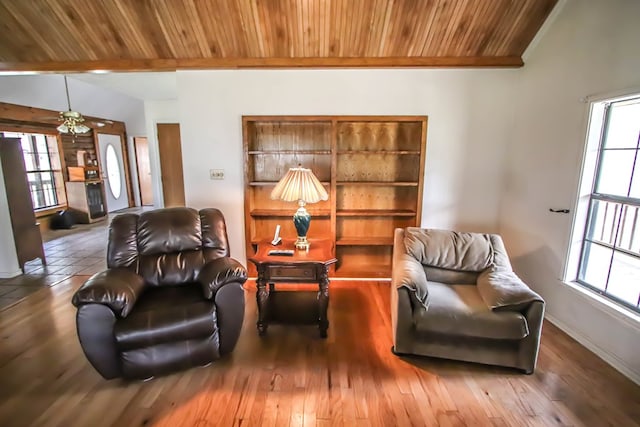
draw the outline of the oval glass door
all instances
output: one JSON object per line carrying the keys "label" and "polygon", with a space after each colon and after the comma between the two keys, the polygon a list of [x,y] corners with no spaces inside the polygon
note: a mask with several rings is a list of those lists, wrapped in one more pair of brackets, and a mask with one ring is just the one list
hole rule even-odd
{"label": "oval glass door", "polygon": [[112,144],[108,144],[106,148],[106,172],[108,179],[108,185],[111,192],[114,198],[117,199],[121,196],[121,171],[120,166],[117,155],[115,149]]}
{"label": "oval glass door", "polygon": [[123,149],[123,141],[119,135],[98,133],[98,140],[100,168],[104,185],[104,194],[107,210],[107,212],[112,212],[127,208],[129,204],[125,171],[126,163],[124,162]]}

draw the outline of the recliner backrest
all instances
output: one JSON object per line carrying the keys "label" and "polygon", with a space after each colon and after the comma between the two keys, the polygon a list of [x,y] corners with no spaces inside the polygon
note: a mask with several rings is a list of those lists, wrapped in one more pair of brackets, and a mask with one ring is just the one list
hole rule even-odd
{"label": "recliner backrest", "polygon": [[148,284],[155,286],[183,284],[194,281],[205,262],[217,258],[229,256],[229,248],[225,222],[222,213],[217,209],[204,209],[199,211],[184,207],[177,207],[148,211],[141,214],[125,214],[115,217],[110,226],[107,264],[109,268],[119,267],[131,269],[142,276]]}
{"label": "recliner backrest", "polygon": [[492,266],[498,266],[505,269],[512,270],[504,245],[500,236],[495,234],[472,233],[433,229],[426,229],[415,227],[407,227],[405,231],[404,243],[407,253],[417,259],[424,267],[427,279],[431,281],[454,284],[475,284],[478,276],[481,272]]}

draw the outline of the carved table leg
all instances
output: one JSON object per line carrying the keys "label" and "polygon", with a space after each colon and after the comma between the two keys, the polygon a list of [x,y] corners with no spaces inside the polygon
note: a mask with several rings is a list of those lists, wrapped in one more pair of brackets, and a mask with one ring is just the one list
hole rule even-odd
{"label": "carved table leg", "polygon": [[318,297],[319,323],[320,336],[323,338],[327,338],[327,330],[329,326],[328,317],[327,315],[329,299],[329,288],[328,267],[323,265],[320,277]]}
{"label": "carved table leg", "polygon": [[267,289],[267,282],[265,278],[264,269],[260,268],[258,271],[258,275],[256,283],[257,285],[257,292],[256,297],[258,309],[258,319],[257,324],[258,334],[263,337],[266,334],[268,325],[267,321],[268,317],[268,305],[269,293]]}

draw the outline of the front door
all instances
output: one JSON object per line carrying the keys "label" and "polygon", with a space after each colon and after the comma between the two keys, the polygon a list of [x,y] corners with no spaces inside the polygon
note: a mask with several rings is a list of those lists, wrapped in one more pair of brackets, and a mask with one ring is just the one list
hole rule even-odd
{"label": "front door", "polygon": [[124,165],[120,135],[104,134],[98,134],[98,141],[100,153],[100,166],[104,183],[104,190],[106,199],[107,211],[112,212],[129,207],[124,170]]}

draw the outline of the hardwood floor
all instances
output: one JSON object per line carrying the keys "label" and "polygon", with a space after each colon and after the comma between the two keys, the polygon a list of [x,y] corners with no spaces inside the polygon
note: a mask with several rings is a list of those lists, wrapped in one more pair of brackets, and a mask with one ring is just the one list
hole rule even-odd
{"label": "hardwood floor", "polygon": [[43,288],[0,313],[0,426],[314,426],[629,426],[640,425],[640,388],[550,324],[545,322],[538,367],[535,375],[527,376],[508,369],[417,357],[397,357],[390,352],[391,342],[388,282],[331,282],[329,339],[321,340],[315,326],[271,325],[267,336],[261,340],[256,333],[255,284],[248,284],[246,317],[240,341],[231,356],[213,364],[145,382],[105,381],[94,371],[83,356],[75,333],[75,308],[70,304],[71,295],[87,276],[73,276],[52,288]]}

